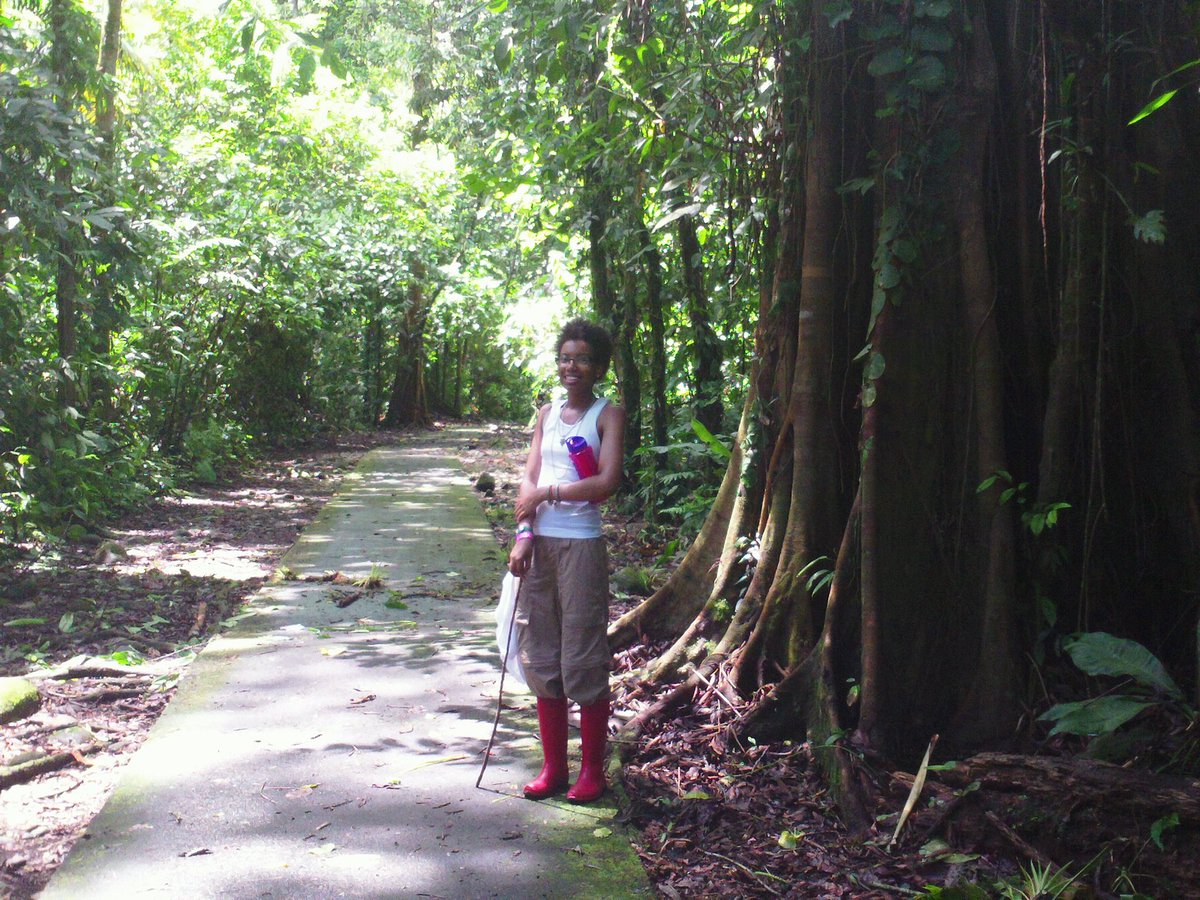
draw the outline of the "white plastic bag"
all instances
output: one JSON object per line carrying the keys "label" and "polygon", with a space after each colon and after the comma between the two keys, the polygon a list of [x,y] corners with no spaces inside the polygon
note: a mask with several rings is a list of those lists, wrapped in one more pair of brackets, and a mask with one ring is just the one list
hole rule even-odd
{"label": "white plastic bag", "polygon": [[525,680],[519,657],[517,628],[514,620],[519,581],[511,572],[506,572],[502,583],[502,587],[496,613],[496,636],[502,666],[507,672],[507,676],[524,684]]}

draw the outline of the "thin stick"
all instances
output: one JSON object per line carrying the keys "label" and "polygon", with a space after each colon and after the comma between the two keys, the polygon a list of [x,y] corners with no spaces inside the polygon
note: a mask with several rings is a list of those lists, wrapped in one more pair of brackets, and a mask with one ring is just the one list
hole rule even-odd
{"label": "thin stick", "polygon": [[1011,844],[1028,858],[1039,863],[1044,867],[1058,871],[1060,868],[1051,860],[1040,851],[1022,838],[992,811],[985,811],[985,817]]}
{"label": "thin stick", "polygon": [[[511,638],[506,643],[498,692],[496,711],[491,732],[475,787],[481,790],[481,783],[488,764],[496,736],[502,709],[503,690],[511,642]],[[523,579],[518,579],[517,594],[513,606],[508,631],[510,635],[515,621],[515,616],[524,584]]]}
{"label": "thin stick", "polygon": [[708,678],[692,664],[688,668],[723,701],[724,701],[729,708],[737,714],[739,708]]}
{"label": "thin stick", "polygon": [[754,870],[740,862],[725,855],[712,851],[700,850],[705,854],[728,862],[747,873],[759,883],[763,889],[774,895],[779,895],[779,891],[763,881],[764,877],[785,883],[786,879],[777,876],[766,870]]}

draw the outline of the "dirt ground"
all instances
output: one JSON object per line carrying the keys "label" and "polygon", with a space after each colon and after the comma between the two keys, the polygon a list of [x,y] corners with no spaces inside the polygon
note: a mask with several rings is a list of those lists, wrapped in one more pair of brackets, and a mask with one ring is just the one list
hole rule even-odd
{"label": "dirt ground", "polygon": [[[99,540],[64,547],[0,572],[0,621],[6,623],[0,653],[0,676],[41,671],[42,709],[0,731],[0,760],[7,766],[31,758],[54,758],[58,769],[4,788],[0,814],[0,897],[31,898],[45,883],[108,796],[118,775],[170,698],[176,678],[205,640],[230,622],[357,460],[369,447],[403,440],[402,433],[347,436],[321,446],[267,457],[243,476],[162,499],[113,523]],[[941,802],[923,800],[898,845],[888,846],[909,783],[899,776],[881,793],[875,828],[853,836],[841,825],[813,762],[813,749],[803,742],[758,746],[729,741],[727,723],[740,712],[730,699],[711,690],[696,698],[687,712],[642,737],[624,771],[638,851],[661,897],[883,898],[916,896],[929,887],[962,885],[958,897],[987,896],[965,886],[1018,876],[1019,869],[1055,868],[1048,857],[1022,851],[998,822],[987,841],[975,835],[953,848],[941,838],[939,804],[960,802],[943,791]],[[511,509],[527,444],[524,428],[490,425],[489,435],[461,453],[472,479],[488,473],[495,485],[479,494],[502,546],[512,541]],[[606,518],[612,569],[650,572],[640,586],[615,582],[613,617],[637,602],[671,566],[639,517],[610,510]],[[662,648],[638,645],[616,655],[614,713],[627,720],[654,699],[637,686],[635,673]],[[1119,896],[1099,882],[1076,896]],[[1120,896],[1166,896],[1146,889]]]}

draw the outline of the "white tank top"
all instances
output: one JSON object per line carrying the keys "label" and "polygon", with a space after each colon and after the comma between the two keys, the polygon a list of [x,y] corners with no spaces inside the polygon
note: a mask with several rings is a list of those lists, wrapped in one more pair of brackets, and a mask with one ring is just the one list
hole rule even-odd
{"label": "white tank top", "polygon": [[[565,397],[555,402],[544,417],[538,487],[573,482],[580,480],[565,446],[567,438],[578,435],[584,437],[599,460],[600,438],[598,431],[598,417],[608,402],[606,398],[597,398],[578,422],[568,426],[562,421],[561,414],[566,402]],[[539,505],[533,527],[535,535],[559,538],[594,538],[602,536],[602,521],[598,504],[586,501],[561,501],[556,504],[544,502]]]}

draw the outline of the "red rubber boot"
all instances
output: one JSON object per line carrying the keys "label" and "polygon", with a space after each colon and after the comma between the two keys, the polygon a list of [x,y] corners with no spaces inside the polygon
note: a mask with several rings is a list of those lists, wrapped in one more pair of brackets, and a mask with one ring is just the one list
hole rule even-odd
{"label": "red rubber boot", "polygon": [[580,724],[582,751],[582,767],[579,779],[567,794],[568,801],[575,803],[590,803],[603,795],[606,789],[605,770],[605,756],[610,710],[608,698],[581,708]]}
{"label": "red rubber boot", "polygon": [[544,757],[544,765],[538,777],[524,786],[524,796],[529,799],[540,800],[562,791],[568,785],[567,750],[567,698],[539,698],[537,704],[539,731]]}

